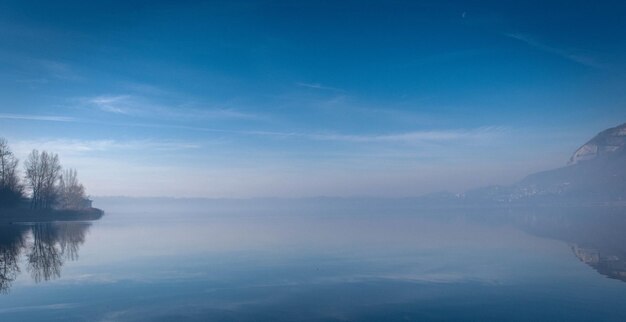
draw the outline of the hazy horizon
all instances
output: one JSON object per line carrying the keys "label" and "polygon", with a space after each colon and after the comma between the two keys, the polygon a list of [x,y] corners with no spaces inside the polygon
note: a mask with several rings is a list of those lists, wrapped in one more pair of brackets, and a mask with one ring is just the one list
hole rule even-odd
{"label": "hazy horizon", "polygon": [[619,2],[604,6],[558,3],[516,4],[485,1],[474,3],[427,1],[416,3],[307,2],[296,6],[287,2],[171,3],[154,1],[149,4],[98,2],[30,3],[11,1],[0,4],[0,136],[5,138],[22,163],[32,148],[58,153],[64,167],[75,168],[91,196],[242,198],[275,197],[410,197],[438,191],[460,192],[482,186],[511,184],[534,172],[565,166],[572,152],[598,132],[626,122],[624,82],[626,38],[625,6]]}

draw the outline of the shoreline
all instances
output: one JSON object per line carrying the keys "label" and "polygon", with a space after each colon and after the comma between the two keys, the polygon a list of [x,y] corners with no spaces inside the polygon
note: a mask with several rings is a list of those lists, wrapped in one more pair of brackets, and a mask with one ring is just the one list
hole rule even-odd
{"label": "shoreline", "polygon": [[92,221],[99,220],[104,214],[103,210],[96,208],[92,208],[77,210],[57,210],[25,209],[17,208],[19,209],[0,209],[0,224],[27,223],[37,223],[59,221]]}

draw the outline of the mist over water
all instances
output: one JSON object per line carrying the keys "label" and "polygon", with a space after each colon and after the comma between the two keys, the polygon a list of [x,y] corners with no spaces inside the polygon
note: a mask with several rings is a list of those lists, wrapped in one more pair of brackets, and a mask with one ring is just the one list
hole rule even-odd
{"label": "mist over water", "polygon": [[333,0],[303,1],[267,0],[226,1],[0,0],[0,322],[61,321],[217,321],[221,322],[362,321],[626,321],[626,29],[626,1],[470,1],[448,0],[391,1]]}
{"label": "mist over water", "polygon": [[201,206],[166,200],[103,200],[95,200],[98,206],[111,209],[104,218],[91,224],[66,223],[2,226],[3,232],[12,231],[14,237],[2,239],[2,264],[6,265],[7,253],[16,258],[13,273],[2,270],[6,294],[0,295],[0,318],[4,321],[74,320],[115,321],[215,320],[226,321],[331,321],[478,320],[487,321],[520,320],[620,321],[626,318],[626,285],[623,281],[625,245],[621,232],[626,224],[611,208],[555,208],[548,210],[475,209],[471,210],[411,209],[373,201],[364,209],[355,200],[340,211],[321,201],[272,201],[274,210],[267,201],[222,202],[222,207],[205,207],[217,201],[197,201]]}

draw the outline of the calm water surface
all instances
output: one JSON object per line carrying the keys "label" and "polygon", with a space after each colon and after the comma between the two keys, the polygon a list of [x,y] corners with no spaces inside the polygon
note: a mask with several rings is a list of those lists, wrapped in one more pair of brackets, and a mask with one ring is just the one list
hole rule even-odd
{"label": "calm water surface", "polygon": [[92,223],[21,224],[0,227],[0,321],[398,321],[449,320],[494,321],[626,321],[626,284],[622,259],[625,243],[621,234],[623,221],[620,216],[608,215],[599,220],[564,214],[546,216],[530,213],[505,219],[462,214],[370,212],[366,214],[284,211],[209,212],[184,210],[111,207],[103,219]]}

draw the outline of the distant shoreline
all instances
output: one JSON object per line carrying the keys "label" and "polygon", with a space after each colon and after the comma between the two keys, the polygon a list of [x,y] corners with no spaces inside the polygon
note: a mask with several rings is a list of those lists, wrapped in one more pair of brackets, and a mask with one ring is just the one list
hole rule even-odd
{"label": "distant shoreline", "polygon": [[21,223],[32,223],[62,221],[88,221],[99,220],[104,214],[103,210],[96,208],[90,208],[78,210],[71,210],[29,209],[17,208],[15,209],[0,209],[0,224]]}

